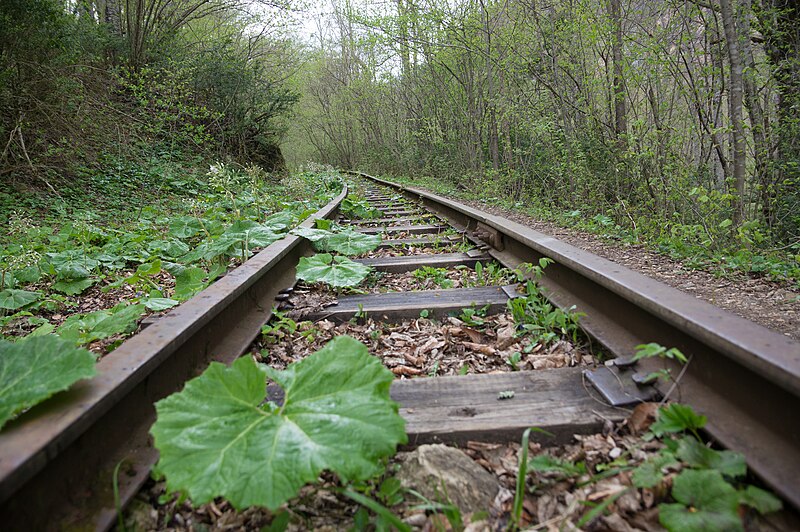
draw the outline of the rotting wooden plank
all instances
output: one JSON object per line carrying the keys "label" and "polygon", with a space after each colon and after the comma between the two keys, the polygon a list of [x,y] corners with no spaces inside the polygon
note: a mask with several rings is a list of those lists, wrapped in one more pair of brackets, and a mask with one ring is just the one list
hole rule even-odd
{"label": "rotting wooden plank", "polygon": [[[589,395],[582,383],[581,367],[546,370],[429,378],[396,381],[392,384],[391,397],[400,404],[400,413],[405,419],[410,445],[435,442],[464,443],[470,440],[507,442],[519,440],[523,431],[529,427],[537,427],[552,433],[554,437],[532,432],[530,438],[550,444],[567,443],[574,434],[589,434],[601,430],[605,419],[620,420],[626,416],[626,411],[605,406]],[[498,400],[499,392],[514,392],[512,399]]]}
{"label": "rotting wooden plank", "polygon": [[356,231],[368,234],[389,233],[399,233],[403,232],[411,234],[434,234],[442,232],[449,228],[449,226],[443,225],[432,225],[424,224],[422,225],[385,226],[383,227],[361,228]]}
{"label": "rotting wooden plank", "polygon": [[[345,296],[338,299],[338,304],[330,306],[320,311],[307,314],[301,319],[314,321],[325,319],[336,321],[345,321],[353,317],[358,313],[364,313],[377,319],[391,321],[419,317],[421,310],[427,310],[430,318],[442,318],[453,312],[459,312],[463,309],[471,307],[486,308],[487,314],[496,313],[505,309],[509,297],[503,287],[498,286],[482,287],[441,290],[432,290]],[[516,286],[510,287],[515,290]]]}
{"label": "rotting wooden plank", "polygon": [[[409,446],[431,443],[447,443],[464,444],[469,441],[500,442],[519,441],[524,430],[530,427],[538,427],[554,435],[549,436],[540,432],[531,432],[531,440],[551,445],[568,443],[575,434],[591,434],[601,431],[605,420],[619,421],[627,416],[627,410],[606,406],[590,395],[582,382],[581,367],[544,370],[395,380],[390,388],[390,395],[400,406],[399,412],[405,420]],[[273,383],[267,390],[269,400],[279,404],[283,403],[284,391]],[[500,392],[514,392],[510,399],[498,399]]]}
{"label": "rotting wooden plank", "polygon": [[426,266],[442,268],[450,268],[461,265],[465,266],[472,267],[478,262],[485,262],[493,260],[489,255],[481,254],[475,256],[471,256],[465,253],[445,253],[441,254],[426,254],[392,257],[385,257],[361,259],[355,261],[371,266],[377,270],[394,273],[401,273],[415,270],[421,267]]}

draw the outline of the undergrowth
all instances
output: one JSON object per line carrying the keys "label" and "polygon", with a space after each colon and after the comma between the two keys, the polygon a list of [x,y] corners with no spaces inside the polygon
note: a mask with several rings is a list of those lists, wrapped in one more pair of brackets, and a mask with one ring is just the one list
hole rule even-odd
{"label": "undergrowth", "polygon": [[665,223],[650,218],[645,214],[632,213],[621,207],[621,212],[596,212],[586,207],[564,211],[511,195],[494,195],[491,187],[461,188],[443,180],[427,177],[391,177],[393,181],[426,189],[458,198],[478,201],[599,235],[610,240],[631,244],[641,244],[681,262],[688,268],[706,270],[718,275],[745,274],[791,284],[800,289],[800,241],[784,246],[776,246],[767,229],[755,221],[750,221],[733,230],[731,220],[723,217],[714,206],[724,200],[700,188],[693,189],[690,195],[698,206],[697,222],[677,213]]}
{"label": "undergrowth", "polygon": [[[155,157],[143,165],[109,165],[106,171],[89,174],[81,188],[62,188],[58,196],[44,191],[25,191],[12,188],[0,192],[0,217],[6,228],[0,237],[0,333],[14,340],[35,330],[43,334],[69,327],[78,344],[87,344],[99,338],[91,332],[109,321],[120,322],[103,334],[127,332],[146,308],[153,311],[165,310],[187,299],[261,248],[281,238],[288,230],[327,202],[342,185],[336,174],[306,172],[279,179],[254,166],[217,163],[202,168],[197,161],[174,161]],[[80,296],[94,287],[93,297],[109,300],[93,312],[78,315],[75,310]],[[137,310],[132,316],[127,304],[132,302]]]}

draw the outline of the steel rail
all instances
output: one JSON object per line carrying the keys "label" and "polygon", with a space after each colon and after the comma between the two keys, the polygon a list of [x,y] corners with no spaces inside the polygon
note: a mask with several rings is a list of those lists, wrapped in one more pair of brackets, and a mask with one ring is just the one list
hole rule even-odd
{"label": "steel rail", "polygon": [[[554,259],[540,282],[551,301],[563,308],[574,306],[587,315],[580,320],[587,333],[622,361],[629,361],[637,345],[652,342],[679,349],[692,357],[670,398],[686,402],[708,417],[707,433],[723,446],[743,453],[752,471],[796,508],[800,509],[800,343],[641,274],[502,217],[491,215],[457,202],[420,189],[403,186],[359,172],[350,172],[397,190],[408,198],[417,200],[455,226],[490,246],[489,254],[509,268],[544,257]],[[661,361],[645,361],[640,363],[643,373],[664,368]],[[677,377],[683,368],[669,362],[670,373]]]}
{"label": "steel rail", "polygon": [[[152,324],[99,361],[95,378],[81,382],[27,412],[6,426],[0,434],[0,507],[4,530],[106,530],[116,521],[114,482],[118,485],[122,505],[140,489],[157,458],[149,433],[155,414],[154,403],[180,388],[185,381],[197,375],[212,361],[230,362],[245,352],[270,316],[275,298],[281,290],[294,284],[296,266],[300,257],[313,252],[307,239],[290,235],[266,248],[215,283]],[[346,189],[301,225],[311,228],[316,218],[333,218],[347,193]]]}

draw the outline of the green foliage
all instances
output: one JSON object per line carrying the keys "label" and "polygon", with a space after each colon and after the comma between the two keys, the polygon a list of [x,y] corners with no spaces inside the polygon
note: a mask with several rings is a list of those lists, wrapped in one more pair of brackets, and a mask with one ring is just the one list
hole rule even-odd
{"label": "green foliage", "polygon": [[510,299],[507,305],[514,321],[524,334],[531,334],[537,342],[547,344],[561,337],[570,339],[577,343],[580,330],[579,321],[582,314],[574,311],[574,307],[565,311],[551,304],[544,296],[533,281],[527,281],[525,285],[526,296]]}
{"label": "green foliage", "polygon": [[[398,414],[398,407],[389,397],[389,388],[394,376],[377,359],[369,355],[365,346],[351,337],[341,336],[331,341],[320,351],[280,372],[258,365],[249,357],[240,358],[229,368],[213,362],[203,375],[188,382],[184,390],[156,403],[158,418],[151,430],[160,453],[157,471],[166,476],[168,492],[182,492],[196,504],[202,504],[222,495],[237,508],[257,505],[275,509],[294,496],[305,483],[316,481],[322,470],[330,470],[345,480],[365,480],[380,471],[383,458],[393,453],[397,445],[406,441],[404,422]],[[267,376],[282,387],[285,393],[284,404],[264,403]]]}
{"label": "green foliage", "polygon": [[448,269],[428,266],[424,266],[412,272],[412,276],[416,279],[423,282],[430,281],[435,286],[445,289],[452,288],[453,284],[453,281],[447,278]]}
{"label": "green foliage", "polygon": [[698,530],[744,530],[739,512],[740,505],[747,505],[762,513],[767,513],[781,508],[781,502],[771,494],[753,486],[737,487],[736,481],[745,477],[747,470],[744,458],[740,453],[725,450],[717,451],[703,444],[697,431],[706,424],[706,418],[695,413],[688,405],[671,404],[660,408],[658,419],[649,429],[656,435],[677,434],[686,431],[692,433],[677,440],[666,440],[667,446],[657,455],[640,464],[632,473],[633,485],[639,488],[653,488],[662,483],[665,468],[684,468],[673,480],[671,495],[676,502],[659,504],[659,519],[662,525],[670,531]]}
{"label": "green foliage", "polygon": [[343,256],[336,256],[326,253],[321,253],[313,256],[301,258],[297,267],[297,278],[309,282],[324,282],[334,287],[354,287],[363,281],[371,271],[370,267],[353,261]]}
{"label": "green foliage", "polygon": [[299,227],[291,231],[294,234],[300,236],[312,241],[316,250],[329,252],[332,251],[352,256],[369,252],[377,248],[381,242],[381,235],[374,235],[364,234],[349,228],[333,227],[327,230],[323,229]]}
{"label": "green foliage", "polygon": [[97,340],[105,339],[116,334],[123,334],[132,332],[145,309],[145,305],[121,303],[111,309],[97,311],[86,314],[76,314],[68,317],[56,331],[60,337],[77,345],[85,345]]}
{"label": "green foliage", "polygon": [[690,406],[676,403],[670,403],[669,405],[659,408],[657,420],[651,425],[650,430],[657,436],[661,436],[667,434],[679,433],[685,431],[690,431],[696,435],[698,430],[705,426],[707,420],[706,416],[697,414]]}
{"label": "green foliage", "polygon": [[635,487],[642,488],[652,488],[659,484],[664,478],[663,470],[668,467],[678,464],[675,455],[668,451],[662,451],[662,452],[648,459],[637,467],[632,474],[632,480]]}
{"label": "green foliage", "polygon": [[75,382],[81,379],[92,378],[95,374],[95,356],[84,349],[75,348],[71,342],[49,335],[27,339],[14,343],[0,340],[0,409],[0,428],[15,415],[43,401],[57,392],[67,389]]}
{"label": "green foliage", "polygon": [[649,343],[647,344],[641,344],[636,346],[636,352],[633,358],[634,361],[646,358],[651,358],[655,357],[673,359],[677,360],[682,363],[687,363],[687,358],[681,351],[676,348],[668,348],[656,343]]}
{"label": "green foliage", "polygon": [[42,293],[38,292],[12,289],[7,289],[0,292],[0,309],[11,310],[15,310],[23,308],[30,305],[40,299]]}
{"label": "green foliage", "polygon": [[742,477],[746,474],[747,468],[743,454],[731,451],[717,451],[709,448],[693,437],[685,437],[679,441],[678,447],[676,455],[681,461],[692,468],[701,469],[712,469],[718,471],[727,477],[735,478]]}
{"label": "green foliage", "polygon": [[670,531],[700,532],[713,531],[743,531],[744,527],[738,514],[739,496],[736,490],[726,482],[718,471],[710,470],[689,470],[683,472],[674,479],[672,495],[677,502],[670,504],[660,504],[659,509],[659,522]]}
{"label": "green foliage", "polygon": [[176,298],[181,301],[188,300],[195,294],[205,288],[209,283],[204,281],[208,275],[204,270],[198,267],[189,267],[184,269],[176,275],[175,282],[175,289],[174,294]]}
{"label": "green foliage", "polygon": [[346,215],[352,218],[365,219],[373,219],[380,218],[382,215],[381,211],[373,207],[364,199],[360,199],[348,197],[343,200],[343,201],[339,209]]}

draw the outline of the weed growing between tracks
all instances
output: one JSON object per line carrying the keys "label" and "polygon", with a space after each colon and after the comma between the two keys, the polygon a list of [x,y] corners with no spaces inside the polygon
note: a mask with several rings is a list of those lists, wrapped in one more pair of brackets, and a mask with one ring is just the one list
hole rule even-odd
{"label": "weed growing between tracks", "polygon": [[[780,507],[776,498],[744,481],[741,457],[701,444],[694,436],[681,434],[689,425],[676,424],[669,412],[658,419],[657,404],[645,403],[622,423],[607,423],[602,433],[574,437],[573,442],[558,446],[549,445],[547,435],[537,433],[536,441],[529,442],[527,464],[520,474],[522,448],[518,442],[504,444],[470,441],[459,449],[496,480],[497,494],[487,508],[458,508],[451,497],[441,491],[437,498],[424,500],[397,478],[410,453],[403,452],[388,460],[384,469],[368,480],[355,483],[352,488],[397,517],[413,530],[461,530],[469,524],[471,530],[511,530],[533,526],[542,530],[655,530],[661,525],[672,531],[697,530],[709,531],[742,530],[744,520],[757,527],[760,512],[767,513]],[[274,512],[258,506],[237,512],[228,500],[218,498],[203,506],[165,495],[165,483],[151,481],[126,514],[127,525],[144,529],[175,530],[207,526],[257,528],[281,524],[279,530],[344,529],[368,530],[387,525],[383,516],[343,495],[343,485],[335,475],[323,473],[315,484],[302,488],[297,496]],[[664,424],[673,427],[670,433],[662,432]],[[519,485],[521,496],[514,497]]]}

